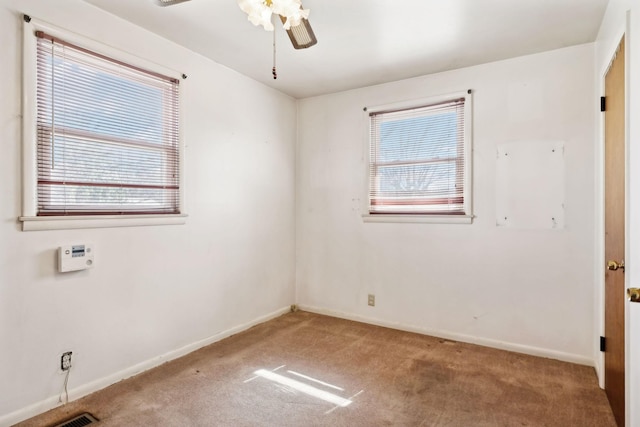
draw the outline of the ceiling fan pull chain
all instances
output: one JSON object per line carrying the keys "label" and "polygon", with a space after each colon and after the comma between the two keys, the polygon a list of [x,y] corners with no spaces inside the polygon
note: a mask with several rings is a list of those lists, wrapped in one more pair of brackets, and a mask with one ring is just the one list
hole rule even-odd
{"label": "ceiling fan pull chain", "polygon": [[273,66],[272,71],[274,81],[276,78],[277,80],[276,63],[276,32],[274,28],[273,35]]}

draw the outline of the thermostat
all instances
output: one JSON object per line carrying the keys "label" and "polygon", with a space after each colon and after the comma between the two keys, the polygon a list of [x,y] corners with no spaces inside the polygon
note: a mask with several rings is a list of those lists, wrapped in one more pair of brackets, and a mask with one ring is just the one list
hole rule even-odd
{"label": "thermostat", "polygon": [[59,272],[64,272],[75,271],[93,268],[94,261],[94,257],[92,245],[84,244],[80,244],[76,245],[64,246],[58,248],[58,266]]}

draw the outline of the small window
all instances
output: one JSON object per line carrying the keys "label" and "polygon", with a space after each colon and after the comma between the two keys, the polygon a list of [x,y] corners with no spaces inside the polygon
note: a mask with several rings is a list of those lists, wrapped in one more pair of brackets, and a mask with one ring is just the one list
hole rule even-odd
{"label": "small window", "polygon": [[39,31],[37,31],[37,95],[38,215],[151,214],[166,213],[179,214],[178,80],[139,69],[83,49]]}
{"label": "small window", "polygon": [[369,143],[370,147],[369,168],[369,215],[379,215],[470,216],[470,139],[468,122],[470,118],[469,93],[461,95],[423,101],[416,104],[369,109],[370,129]]}
{"label": "small window", "polygon": [[179,80],[175,78],[103,54],[54,34],[36,29],[31,30],[25,37],[35,38],[35,43],[26,43],[25,48],[34,49],[32,64],[34,71],[25,70],[27,93],[32,92],[33,116],[26,110],[25,144],[34,146],[25,150],[26,155],[26,170],[25,183],[35,188],[25,190],[34,200],[21,220],[94,217],[149,217],[181,215],[181,146],[179,110]]}

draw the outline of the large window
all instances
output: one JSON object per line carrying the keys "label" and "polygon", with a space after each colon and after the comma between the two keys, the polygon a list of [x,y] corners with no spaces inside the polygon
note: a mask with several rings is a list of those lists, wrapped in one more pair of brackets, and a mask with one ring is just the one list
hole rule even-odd
{"label": "large window", "polygon": [[36,217],[140,216],[181,215],[181,159],[179,119],[179,79],[108,56],[44,31],[34,29],[29,36],[35,38],[35,100],[34,134],[28,144],[35,144],[35,210],[28,213]]}
{"label": "large window", "polygon": [[470,139],[468,122],[470,118],[469,93],[437,99],[424,100],[417,103],[369,109],[370,130],[369,181],[368,209],[370,215],[470,216]]}

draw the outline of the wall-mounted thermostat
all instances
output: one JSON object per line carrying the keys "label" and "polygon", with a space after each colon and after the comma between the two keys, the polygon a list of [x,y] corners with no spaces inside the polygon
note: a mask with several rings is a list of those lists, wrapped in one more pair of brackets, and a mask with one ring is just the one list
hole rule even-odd
{"label": "wall-mounted thermostat", "polygon": [[63,246],[58,248],[58,268],[60,272],[64,272],[75,271],[93,268],[94,260],[93,245],[83,244],[79,244],[77,245]]}

